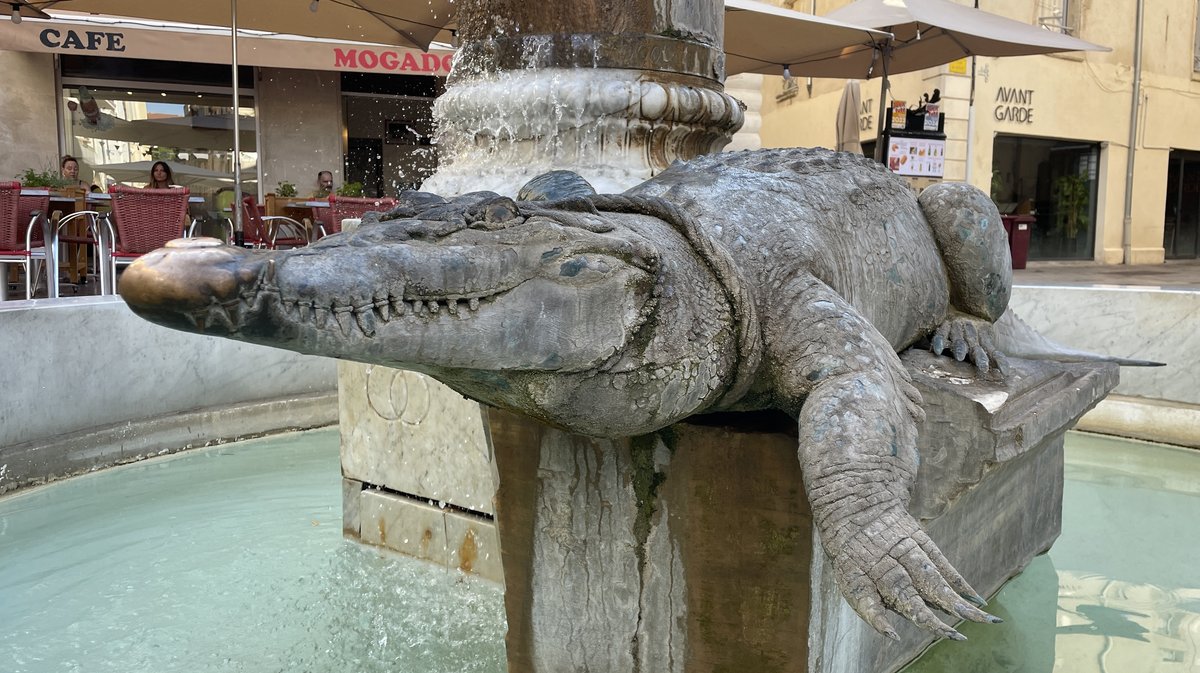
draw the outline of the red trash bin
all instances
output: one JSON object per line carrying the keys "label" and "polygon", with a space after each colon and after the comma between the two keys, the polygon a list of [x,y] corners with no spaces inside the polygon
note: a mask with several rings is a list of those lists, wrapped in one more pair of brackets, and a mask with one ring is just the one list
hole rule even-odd
{"label": "red trash bin", "polygon": [[1026,268],[1031,229],[1032,225],[1036,222],[1036,217],[1032,215],[1003,215],[1002,220],[1007,234],[1013,270]]}

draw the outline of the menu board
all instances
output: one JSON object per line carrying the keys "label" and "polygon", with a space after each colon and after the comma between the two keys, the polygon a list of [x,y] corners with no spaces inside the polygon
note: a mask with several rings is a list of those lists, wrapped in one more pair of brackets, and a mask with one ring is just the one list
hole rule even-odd
{"label": "menu board", "polygon": [[945,152],[945,139],[890,137],[888,143],[887,161],[889,169],[900,175],[909,176],[942,177],[944,172]]}

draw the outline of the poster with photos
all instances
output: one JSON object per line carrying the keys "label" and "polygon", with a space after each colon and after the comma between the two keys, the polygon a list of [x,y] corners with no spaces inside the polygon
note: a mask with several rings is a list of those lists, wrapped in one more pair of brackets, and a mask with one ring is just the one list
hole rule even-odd
{"label": "poster with photos", "polygon": [[887,164],[889,169],[900,175],[923,177],[942,177],[944,172],[945,154],[945,140],[939,139],[891,137],[888,142]]}

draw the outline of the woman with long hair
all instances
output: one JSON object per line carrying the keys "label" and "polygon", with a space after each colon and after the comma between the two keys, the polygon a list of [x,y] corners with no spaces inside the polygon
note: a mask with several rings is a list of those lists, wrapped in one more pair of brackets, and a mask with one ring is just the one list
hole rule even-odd
{"label": "woman with long hair", "polygon": [[151,178],[147,188],[154,189],[163,189],[170,188],[174,183],[172,170],[166,162],[162,161],[157,161],[152,164],[150,175]]}

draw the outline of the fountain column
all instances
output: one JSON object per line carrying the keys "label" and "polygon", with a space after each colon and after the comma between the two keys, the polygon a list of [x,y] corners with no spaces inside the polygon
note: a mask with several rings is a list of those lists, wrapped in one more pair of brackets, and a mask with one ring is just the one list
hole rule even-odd
{"label": "fountain column", "polygon": [[[571,169],[585,176],[599,192],[621,192],[663,170],[674,161],[721,150],[743,123],[743,104],[724,93],[723,4],[716,0],[574,0],[570,3],[505,0],[459,0],[456,11],[462,46],[444,95],[435,103],[441,168],[422,188],[446,196],[485,189],[512,196],[530,178],[553,169]],[[491,459],[477,405],[421,374],[344,361],[339,363],[339,395],[344,497],[345,535],[494,580],[503,579],[493,517]]]}
{"label": "fountain column", "polygon": [[444,196],[485,189],[512,196],[529,179],[552,169],[570,169],[582,174],[599,192],[620,192],[656,174],[675,161],[721,150],[743,123],[743,105],[724,92],[723,3],[712,0],[693,0],[667,3],[660,0],[621,0],[617,2],[526,3],[509,0],[469,0],[459,3],[457,14],[462,46],[445,94],[435,103],[441,167],[423,188]]}

